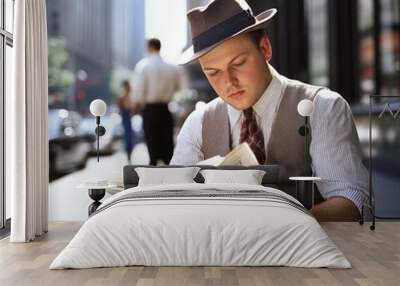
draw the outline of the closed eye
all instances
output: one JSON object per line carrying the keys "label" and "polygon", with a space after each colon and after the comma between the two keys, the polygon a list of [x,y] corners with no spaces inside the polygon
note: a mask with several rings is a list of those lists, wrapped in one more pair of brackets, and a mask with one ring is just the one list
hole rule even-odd
{"label": "closed eye", "polygon": [[237,63],[234,63],[233,66],[240,66],[244,64],[245,62],[245,60],[243,60]]}
{"label": "closed eye", "polygon": [[213,77],[211,76],[216,76],[219,72],[220,71],[210,71],[212,72],[207,72],[207,75]]}

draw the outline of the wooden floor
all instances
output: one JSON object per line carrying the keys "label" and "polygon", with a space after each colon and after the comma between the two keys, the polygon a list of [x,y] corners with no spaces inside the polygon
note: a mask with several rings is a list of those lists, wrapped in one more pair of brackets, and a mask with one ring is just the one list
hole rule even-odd
{"label": "wooden floor", "polygon": [[375,232],[370,231],[367,225],[361,226],[356,223],[326,223],[322,225],[328,233],[352,264],[353,268],[348,270],[328,269],[311,269],[280,267],[132,267],[77,270],[48,270],[49,265],[54,258],[59,253],[80,227],[80,223],[52,223],[48,234],[32,243],[24,244],[10,244],[7,238],[0,241],[0,286],[14,285],[66,285],[70,286],[81,285],[138,285],[142,286],[159,285],[175,286],[182,285],[253,285],[257,286],[266,285],[378,285],[386,286],[400,285],[400,222],[378,222]]}

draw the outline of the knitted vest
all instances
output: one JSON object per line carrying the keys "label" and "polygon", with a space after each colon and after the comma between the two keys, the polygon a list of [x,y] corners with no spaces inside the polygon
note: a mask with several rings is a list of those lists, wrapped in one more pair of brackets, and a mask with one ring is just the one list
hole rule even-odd
{"label": "knitted vest", "polygon": [[[304,118],[298,114],[297,105],[301,100],[306,99],[313,101],[317,93],[324,88],[301,83],[302,82],[287,79],[285,89],[279,107],[278,112],[273,123],[269,142],[266,143],[266,164],[276,164],[280,166],[280,181],[283,185],[287,185],[289,176],[300,176],[306,174],[310,168],[307,164],[305,152],[306,148],[305,143],[305,138],[298,133],[299,128],[304,125]],[[218,155],[224,156],[231,151],[231,141],[229,121],[227,105],[222,99],[216,98],[208,104],[203,117],[202,132],[202,151],[205,159]]]}

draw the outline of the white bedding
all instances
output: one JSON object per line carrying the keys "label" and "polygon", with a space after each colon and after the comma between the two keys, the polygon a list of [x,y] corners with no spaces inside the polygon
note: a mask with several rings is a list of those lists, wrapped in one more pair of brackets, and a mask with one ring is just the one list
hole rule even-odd
{"label": "white bedding", "polygon": [[196,191],[215,188],[222,191],[261,190],[273,195],[278,195],[297,203],[295,199],[278,190],[255,185],[213,184],[192,184],[135,187],[117,194],[104,201],[100,209],[105,208],[87,220],[72,240],[50,265],[50,269],[106,267],[134,265],[157,266],[204,266],[208,265],[221,266],[280,266],[350,268],[350,264],[313,217],[297,208],[281,202],[256,198],[216,197],[190,197],[158,198],[123,201],[113,204],[117,200],[132,193],[143,191],[183,190]]}

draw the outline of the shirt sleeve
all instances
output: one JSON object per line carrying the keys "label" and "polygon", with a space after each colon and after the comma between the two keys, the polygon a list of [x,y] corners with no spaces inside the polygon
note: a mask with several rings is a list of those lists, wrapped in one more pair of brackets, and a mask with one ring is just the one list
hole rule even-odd
{"label": "shirt sleeve", "polygon": [[192,165],[204,160],[204,156],[201,150],[202,140],[202,120],[204,112],[200,109],[197,109],[191,113],[185,121],[177,137],[177,141],[173,156],[171,160],[170,165]]}
{"label": "shirt sleeve", "polygon": [[312,161],[312,168],[315,175],[322,178],[322,181],[317,183],[318,188],[324,198],[330,198],[339,196],[347,198],[355,204],[360,211],[368,196],[368,172],[362,161],[362,154],[358,136],[351,110],[347,102],[338,94],[329,90],[323,90],[318,93],[314,100],[314,111],[310,118],[310,122],[312,138],[310,146],[310,154]]}

